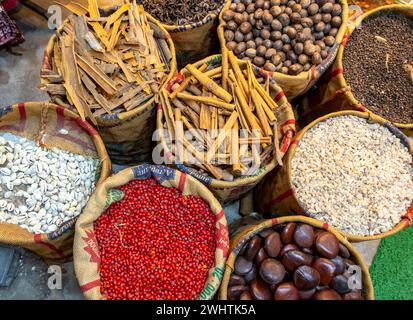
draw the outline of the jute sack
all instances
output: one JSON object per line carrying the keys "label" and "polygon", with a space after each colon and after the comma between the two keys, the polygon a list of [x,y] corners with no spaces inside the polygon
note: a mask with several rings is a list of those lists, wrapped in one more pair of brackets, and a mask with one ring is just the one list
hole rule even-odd
{"label": "jute sack", "polygon": [[[347,83],[343,73],[343,57],[346,43],[351,34],[358,26],[362,26],[363,20],[375,14],[386,11],[396,11],[413,19],[413,5],[390,5],[388,6],[383,6],[368,12],[359,17],[351,23],[349,25],[343,40],[338,51],[336,60],[334,63],[317,84],[316,87],[305,96],[299,107],[300,117],[300,122],[308,123],[316,119],[329,113],[345,110],[353,110],[372,113],[368,108],[358,101],[352,93],[352,89]],[[406,124],[392,123],[408,136],[413,136],[413,124]],[[394,104],[397,105],[397,100]]]}
{"label": "jute sack", "polygon": [[[251,176],[242,176],[237,178],[232,181],[217,180],[210,176],[202,173],[194,169],[181,164],[175,163],[174,158],[165,140],[166,140],[162,132],[164,119],[163,110],[159,106],[157,118],[157,127],[159,134],[160,141],[165,151],[165,155],[171,156],[168,160],[176,166],[180,170],[193,176],[207,186],[222,204],[226,204],[239,199],[251,190],[272,170],[278,165],[274,156],[272,161],[266,165],[261,167],[255,175]],[[295,119],[293,110],[282,89],[276,84],[274,80],[270,78],[270,92],[272,97],[277,104],[278,108],[275,113],[279,130],[279,149],[281,158],[286,153],[295,133]],[[204,64],[211,65],[219,65],[222,61],[222,55],[214,55],[197,62],[192,65],[197,68]],[[168,85],[173,82],[179,80],[183,80],[185,77],[182,72],[172,79]],[[267,77],[265,73],[262,76]],[[258,72],[258,69],[253,70]]]}
{"label": "jute sack", "polygon": [[[291,176],[291,162],[294,157],[297,146],[301,138],[305,135],[307,131],[318,123],[332,117],[336,117],[346,115],[351,115],[367,119],[369,122],[382,124],[400,138],[403,144],[407,146],[413,155],[412,145],[407,140],[406,136],[399,130],[384,119],[372,114],[353,111],[343,111],[341,112],[333,113],[325,116],[314,121],[297,133],[284,159],[284,165],[278,170],[272,172],[265,181],[256,191],[256,202],[257,210],[263,214],[270,214],[273,216],[296,215],[306,215],[305,211],[299,204],[296,198]],[[371,236],[361,236],[350,234],[340,231],[349,241],[358,242],[378,239],[386,237],[396,233],[407,227],[412,223],[413,213],[413,203],[399,223],[391,230],[387,232],[378,234]]]}
{"label": "jute sack", "polygon": [[203,290],[200,294],[198,299],[203,300],[211,299],[219,288],[223,274],[225,262],[227,257],[229,245],[227,221],[221,206],[208,189],[194,178],[176,170],[162,166],[144,164],[142,165],[125,169],[109,178],[97,188],[91,197],[83,213],[79,218],[76,224],[76,231],[74,243],[74,262],[75,272],[81,289],[86,299],[106,299],[100,292],[100,277],[99,273],[100,255],[98,244],[94,232],[93,223],[109,206],[112,202],[119,201],[123,198],[123,192],[115,188],[125,184],[132,180],[154,178],[163,186],[177,188],[185,195],[197,195],[207,202],[216,216],[216,240],[215,263],[213,267],[209,271],[209,275]]}
{"label": "jute sack", "polygon": [[262,221],[258,221],[254,224],[246,226],[241,228],[231,236],[231,242],[230,253],[226,262],[225,271],[219,293],[219,300],[228,300],[227,293],[229,280],[232,273],[233,273],[235,260],[239,252],[245,243],[263,230],[274,226],[280,224],[292,222],[300,223],[304,223],[320,229],[324,229],[334,234],[342,245],[343,245],[348,249],[355,260],[356,264],[360,266],[362,273],[362,285],[363,297],[367,300],[374,300],[374,290],[369,271],[361,255],[352,244],[347,241],[347,239],[336,230],[328,226],[317,220],[302,216],[285,216],[287,217],[275,218]]}
{"label": "jute sack", "polygon": [[[118,113],[104,115],[96,118],[97,122],[97,129],[105,144],[112,161],[119,164],[130,165],[151,161],[152,141],[152,135],[155,128],[156,118],[156,102],[158,97],[156,96],[143,104],[129,111]],[[51,71],[52,67],[51,63],[54,52],[54,46],[56,39],[56,35],[53,35],[50,39],[46,48],[40,73],[41,89],[51,82],[47,76]],[[176,57],[174,44],[168,32],[163,28],[161,23],[151,16],[146,13],[149,21],[159,27],[164,33],[171,51],[172,58],[170,68],[170,72],[165,82],[167,82],[176,72]],[[49,94],[51,100],[56,103],[67,107],[76,112],[76,109],[70,105],[66,97],[62,95]],[[67,20],[55,31],[60,32],[63,28]],[[106,11],[114,10],[112,8],[102,8]]]}
{"label": "jute sack", "polygon": [[170,34],[176,49],[177,60],[180,68],[190,63],[197,61],[217,52],[219,46],[216,33],[217,23],[217,18],[224,5],[223,3],[218,9],[209,13],[205,18],[200,21],[184,25],[169,25],[163,24],[163,26]]}
{"label": "jute sack", "polygon": [[[45,102],[28,102],[0,108],[0,132],[6,132],[35,141],[40,145],[46,148],[57,148],[77,154],[98,158],[101,162],[96,173],[97,185],[102,183],[109,175],[111,170],[111,164],[103,142],[97,132],[88,122],[84,121],[76,114],[60,106]],[[64,261],[71,258],[74,232],[74,225],[77,218],[74,218],[59,226],[57,231],[46,234],[34,234],[14,224],[0,223],[0,242],[23,247],[37,254],[50,263]]]}
{"label": "jute sack", "polygon": [[[341,42],[344,36],[347,26],[349,9],[348,8],[347,0],[338,0],[342,6],[342,15],[341,13],[342,23],[336,37],[336,42],[329,53],[328,57],[318,66],[314,66],[309,70],[305,72],[302,72],[296,76],[288,75],[278,72],[270,72],[263,69],[261,71],[268,73],[282,89],[285,93],[288,99],[290,100],[303,94],[309,90],[332,64],[337,54]],[[226,46],[226,42],[224,36],[224,28],[226,24],[225,20],[223,18],[223,14],[230,6],[233,0],[227,0],[227,1],[219,17],[218,35],[221,45],[223,56],[227,55],[228,50]]]}

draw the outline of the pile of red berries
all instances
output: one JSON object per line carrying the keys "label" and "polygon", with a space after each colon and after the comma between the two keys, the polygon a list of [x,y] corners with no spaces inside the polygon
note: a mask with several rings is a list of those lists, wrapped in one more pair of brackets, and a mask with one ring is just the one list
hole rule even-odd
{"label": "pile of red berries", "polygon": [[144,180],[134,180],[119,188],[126,194],[121,201],[112,203],[109,207],[94,223],[95,232],[99,247],[101,258],[100,270],[101,284],[101,293],[106,295],[107,299],[149,299],[164,300],[196,299],[202,290],[208,275],[208,271],[214,265],[216,244],[215,231],[215,216],[206,202],[198,196],[184,196],[178,189],[161,186],[153,178]]}

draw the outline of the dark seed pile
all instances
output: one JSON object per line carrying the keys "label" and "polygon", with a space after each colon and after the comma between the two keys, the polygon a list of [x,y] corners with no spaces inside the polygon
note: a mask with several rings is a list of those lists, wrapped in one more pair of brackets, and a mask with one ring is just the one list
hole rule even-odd
{"label": "dark seed pile", "polygon": [[169,25],[182,25],[200,21],[206,17],[211,12],[218,9],[224,2],[224,0],[138,0],[137,2],[143,5],[145,10],[162,22]]}
{"label": "dark seed pile", "polygon": [[354,31],[350,38],[345,49],[343,59],[344,77],[352,89],[354,96],[369,109],[375,113],[395,123],[413,123],[413,81],[412,77],[413,61],[413,21],[404,16],[393,13],[386,15],[380,14],[367,19],[363,24],[361,29]]}

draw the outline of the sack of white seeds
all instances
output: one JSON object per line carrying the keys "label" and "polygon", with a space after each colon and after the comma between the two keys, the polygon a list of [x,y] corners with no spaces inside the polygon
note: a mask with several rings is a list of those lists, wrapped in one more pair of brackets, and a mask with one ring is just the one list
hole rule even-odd
{"label": "sack of white seeds", "polygon": [[394,234],[411,224],[413,215],[413,171],[412,160],[413,148],[407,137],[398,129],[380,117],[355,111],[344,111],[327,115],[311,123],[297,134],[284,160],[284,165],[277,171],[271,172],[265,182],[256,191],[256,201],[259,212],[279,216],[295,214],[306,215],[319,220],[341,231],[349,240],[358,241],[378,239]]}
{"label": "sack of white seeds", "polygon": [[0,242],[23,247],[41,256],[48,262],[60,262],[71,258],[72,252],[75,221],[86,203],[96,184],[102,182],[110,173],[111,164],[102,140],[94,128],[74,113],[57,105],[44,102],[28,102],[0,108]]}

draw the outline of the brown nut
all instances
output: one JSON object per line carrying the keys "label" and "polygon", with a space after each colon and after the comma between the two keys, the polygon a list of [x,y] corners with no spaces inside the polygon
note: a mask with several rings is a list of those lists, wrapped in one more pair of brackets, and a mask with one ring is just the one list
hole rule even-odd
{"label": "brown nut", "polygon": [[312,298],[316,291],[316,288],[313,289],[305,291],[299,291],[299,296],[301,300],[308,300]]}
{"label": "brown nut", "polygon": [[265,40],[269,39],[271,34],[269,30],[265,29],[262,29],[260,33],[261,38],[263,38]]}
{"label": "brown nut", "polygon": [[279,31],[272,31],[270,34],[270,39],[273,41],[280,40],[282,35],[283,34]]}
{"label": "brown nut", "polygon": [[242,3],[237,3],[236,8],[235,6],[235,10],[237,13],[241,13],[245,11],[245,5]]}
{"label": "brown nut", "polygon": [[342,8],[340,4],[336,3],[337,4],[333,4],[333,7],[331,13],[333,16],[337,16],[341,15],[342,11]]}
{"label": "brown nut", "polygon": [[329,286],[340,294],[344,294],[350,291],[350,289],[348,283],[349,282],[348,278],[343,275],[336,275],[332,280]]}
{"label": "brown nut", "polygon": [[254,64],[259,67],[262,67],[265,63],[265,59],[262,57],[257,56],[257,58],[256,56],[253,60],[253,64]]}
{"label": "brown nut", "polygon": [[262,15],[262,20],[265,24],[270,25],[271,25],[272,21],[273,21],[273,17],[271,13],[269,12],[264,12],[263,17]]}
{"label": "brown nut", "polygon": [[256,45],[254,40],[249,40],[251,41],[247,41],[246,44],[246,48],[249,49],[256,49]]}
{"label": "brown nut", "polygon": [[250,4],[246,7],[246,12],[249,14],[253,14],[255,11],[255,5],[252,3]]}
{"label": "brown nut", "polygon": [[226,45],[227,49],[230,51],[234,51],[237,46],[237,43],[233,41],[229,41],[231,42],[227,42]]}
{"label": "brown nut", "polygon": [[307,71],[311,69],[311,64],[310,63],[306,63],[303,67],[303,71]]}
{"label": "brown nut", "polygon": [[261,45],[262,45],[264,41],[263,39],[259,37],[255,37],[255,43],[257,48]]}
{"label": "brown nut", "polygon": [[234,50],[234,53],[237,55],[243,54],[246,49],[246,43],[244,42],[240,42],[240,44],[239,42]]}
{"label": "brown nut", "polygon": [[241,285],[244,286],[246,284],[245,279],[241,276],[238,275],[234,273],[232,275],[231,273],[230,279],[228,285],[229,286]]}
{"label": "brown nut", "polygon": [[225,30],[224,35],[225,41],[228,42],[233,41],[234,39],[234,32],[230,30]]}
{"label": "brown nut", "polygon": [[285,67],[285,66],[281,68],[280,71],[280,72],[284,74],[288,74],[289,72],[289,71],[288,67]]}
{"label": "brown nut", "polygon": [[348,293],[347,293],[342,296],[342,300],[364,300],[364,298],[362,296],[360,291],[352,291]]}
{"label": "brown nut", "polygon": [[282,9],[278,6],[274,6],[270,8],[270,13],[274,18],[278,17],[282,12]]}
{"label": "brown nut", "polygon": [[319,8],[318,4],[314,3],[313,3],[308,6],[308,10],[307,10],[309,15],[311,15],[311,16],[316,14],[317,12],[318,14]]}
{"label": "brown nut", "polygon": [[315,47],[313,44],[308,44],[308,43],[304,45],[304,53],[309,56],[311,56],[316,52],[316,48]]}
{"label": "brown nut", "polygon": [[240,25],[239,29],[241,33],[246,34],[250,32],[251,32],[252,28],[251,24],[248,22],[244,22]]}
{"label": "brown nut", "polygon": [[264,8],[265,2],[264,0],[256,0],[255,3],[255,7],[258,8]]}
{"label": "brown nut", "polygon": [[236,285],[234,286],[229,286],[227,292],[229,297],[230,296],[232,298],[238,298],[244,291],[248,289],[246,286],[240,285]]}
{"label": "brown nut", "polygon": [[223,20],[227,22],[233,19],[234,15],[235,15],[234,11],[230,10],[226,10],[225,12],[224,10],[223,17],[222,15]]}
{"label": "brown nut", "polygon": [[324,258],[317,258],[314,262],[312,266],[315,269],[319,272],[320,276],[320,285],[329,285],[335,275],[336,266],[335,265],[331,260]]}
{"label": "brown nut", "polygon": [[292,40],[296,38],[297,32],[293,27],[288,27],[287,32],[287,36]]}
{"label": "brown nut", "polygon": [[275,231],[265,238],[264,246],[265,250],[268,255],[269,256],[275,258],[278,256],[281,249],[281,244],[280,235],[276,232]]}
{"label": "brown nut", "polygon": [[339,243],[335,235],[329,232],[325,231],[320,233],[316,236],[316,241],[315,246],[317,250],[320,255],[331,259],[335,258],[338,255],[339,251]]}
{"label": "brown nut", "polygon": [[323,289],[321,290],[316,292],[313,297],[313,300],[341,300],[341,298],[339,294],[335,291],[331,289]]}
{"label": "brown nut", "polygon": [[226,25],[226,29],[230,30],[235,32],[237,30],[238,26],[236,22],[232,20],[230,21],[228,21]]}
{"label": "brown nut", "polygon": [[341,26],[342,20],[340,16],[336,16],[334,17],[333,17],[331,21],[331,25],[332,27],[339,28]]}
{"label": "brown nut", "polygon": [[273,43],[273,48],[277,50],[278,51],[282,50],[283,46],[283,44],[282,40],[278,40]]}
{"label": "brown nut", "polygon": [[289,251],[284,254],[282,258],[282,262],[285,267],[288,271],[293,271],[298,267],[304,265],[310,266],[311,265],[313,261],[313,257],[312,256],[297,250],[292,250],[294,251]]}
{"label": "brown nut", "polygon": [[[281,258],[285,255],[284,254],[290,251],[299,250],[299,248],[294,244],[286,244],[288,245],[284,245],[281,250],[279,254],[279,255]],[[281,57],[280,58],[281,60]]]}
{"label": "brown nut", "polygon": [[329,2],[326,3],[321,7],[320,12],[323,13],[331,13],[333,9],[333,4]]}
{"label": "brown nut", "polygon": [[277,31],[281,31],[283,27],[282,23],[279,20],[275,19],[274,19],[271,24],[271,26],[272,30]]}
{"label": "brown nut", "polygon": [[245,258],[244,256],[237,256],[234,266],[235,273],[239,275],[244,275],[248,274],[251,271],[253,267],[253,263]]}
{"label": "brown nut", "polygon": [[272,296],[269,286],[263,281],[260,279],[254,279],[251,283],[250,287],[250,291],[252,296],[255,300],[270,300]]}
{"label": "brown nut", "polygon": [[265,12],[261,9],[257,9],[254,13],[254,18],[257,20],[261,20],[264,13]]}
{"label": "brown nut", "polygon": [[315,52],[312,57],[312,62],[314,65],[318,65],[321,64],[322,60],[321,54],[319,52]]}
{"label": "brown nut", "polygon": [[289,14],[284,13],[282,14],[277,18],[281,23],[283,27],[289,25],[290,23],[290,19],[288,15]]}
{"label": "brown nut", "polygon": [[326,13],[322,14],[322,21],[327,24],[328,23],[332,20],[332,15],[329,13]]}
{"label": "brown nut", "polygon": [[275,289],[274,298],[276,300],[299,300],[300,298],[298,289],[296,288],[292,282],[285,282],[278,286],[276,290]]}
{"label": "brown nut", "polygon": [[280,237],[282,241],[284,244],[288,244],[292,242],[293,236],[294,233],[296,228],[296,224],[294,222],[290,222],[285,226],[280,235]]}
{"label": "brown nut", "polygon": [[305,9],[309,7],[311,3],[311,0],[300,0],[299,2],[301,6],[301,7]]}
{"label": "brown nut", "polygon": [[313,22],[313,24],[316,24],[322,21],[322,15],[318,13],[314,15],[311,18],[311,19]]}
{"label": "brown nut", "polygon": [[267,49],[264,45],[260,45],[257,49],[256,51],[256,55],[260,57],[264,57],[267,50]]}
{"label": "brown nut", "polygon": [[335,43],[335,38],[331,36],[326,36],[328,37],[325,37],[324,41],[326,45],[327,46],[332,47]]}
{"label": "brown nut", "polygon": [[315,31],[318,32],[324,31],[324,30],[326,26],[326,24],[322,21],[321,21],[315,25],[314,28]]}
{"label": "brown nut", "polygon": [[[305,224],[299,224],[296,228],[293,237],[295,243],[299,246],[303,248],[309,248],[313,245],[314,239],[314,231],[312,226]],[[294,59],[289,58],[292,60]]]}
{"label": "brown nut", "polygon": [[[253,48],[248,48],[245,53],[246,56],[252,59],[256,56],[256,50]],[[255,42],[254,45],[255,47]]]}
{"label": "brown nut", "polygon": [[307,18],[302,18],[301,21],[301,25],[305,28],[311,28],[313,25],[313,20],[311,18],[305,17]]}
{"label": "brown nut", "polygon": [[265,55],[265,59],[267,60],[271,60],[272,56],[277,54],[277,50],[273,48],[269,48],[266,52]]}
{"label": "brown nut", "polygon": [[267,40],[264,40],[263,45],[267,48],[265,49],[269,49],[273,47],[273,42],[269,39],[265,39]]}
{"label": "brown nut", "polygon": [[280,283],[284,280],[286,271],[285,270],[284,266],[278,261],[274,259],[270,258],[268,258],[263,261],[259,269],[259,274],[261,278],[262,279],[269,284],[275,285]]}
{"label": "brown nut", "polygon": [[234,40],[239,43],[239,42],[243,42],[244,40],[244,34],[242,32],[238,31],[236,31],[234,35]]}
{"label": "brown nut", "polygon": [[301,13],[295,12],[294,12],[290,15],[290,19],[292,23],[300,23],[302,18],[300,14]]}
{"label": "brown nut", "polygon": [[260,248],[260,249],[257,254],[255,258],[255,263],[259,265],[261,265],[262,261],[263,261],[268,258],[268,256],[264,248]]}
{"label": "brown nut", "polygon": [[292,65],[289,68],[289,74],[292,75],[297,75],[303,71],[303,68],[301,64],[296,63]]}
{"label": "brown nut", "polygon": [[319,272],[315,269],[309,266],[304,265],[299,267],[295,270],[293,277],[295,286],[300,290],[307,291],[315,288],[319,285],[320,281],[320,276]]}
{"label": "brown nut", "polygon": [[279,0],[270,0],[270,5],[273,6],[279,6],[281,1]]}
{"label": "brown nut", "polygon": [[245,301],[249,300],[253,300],[253,298],[249,291],[245,291],[240,295],[239,299],[241,300],[245,300]]}
{"label": "brown nut", "polygon": [[[246,259],[251,261],[254,260],[256,255],[261,247],[261,244],[262,240],[259,236],[255,236],[249,240],[248,245],[245,252],[245,257]],[[251,58],[254,58],[255,56],[256,55],[252,56],[248,55],[246,51],[246,55]]]}

